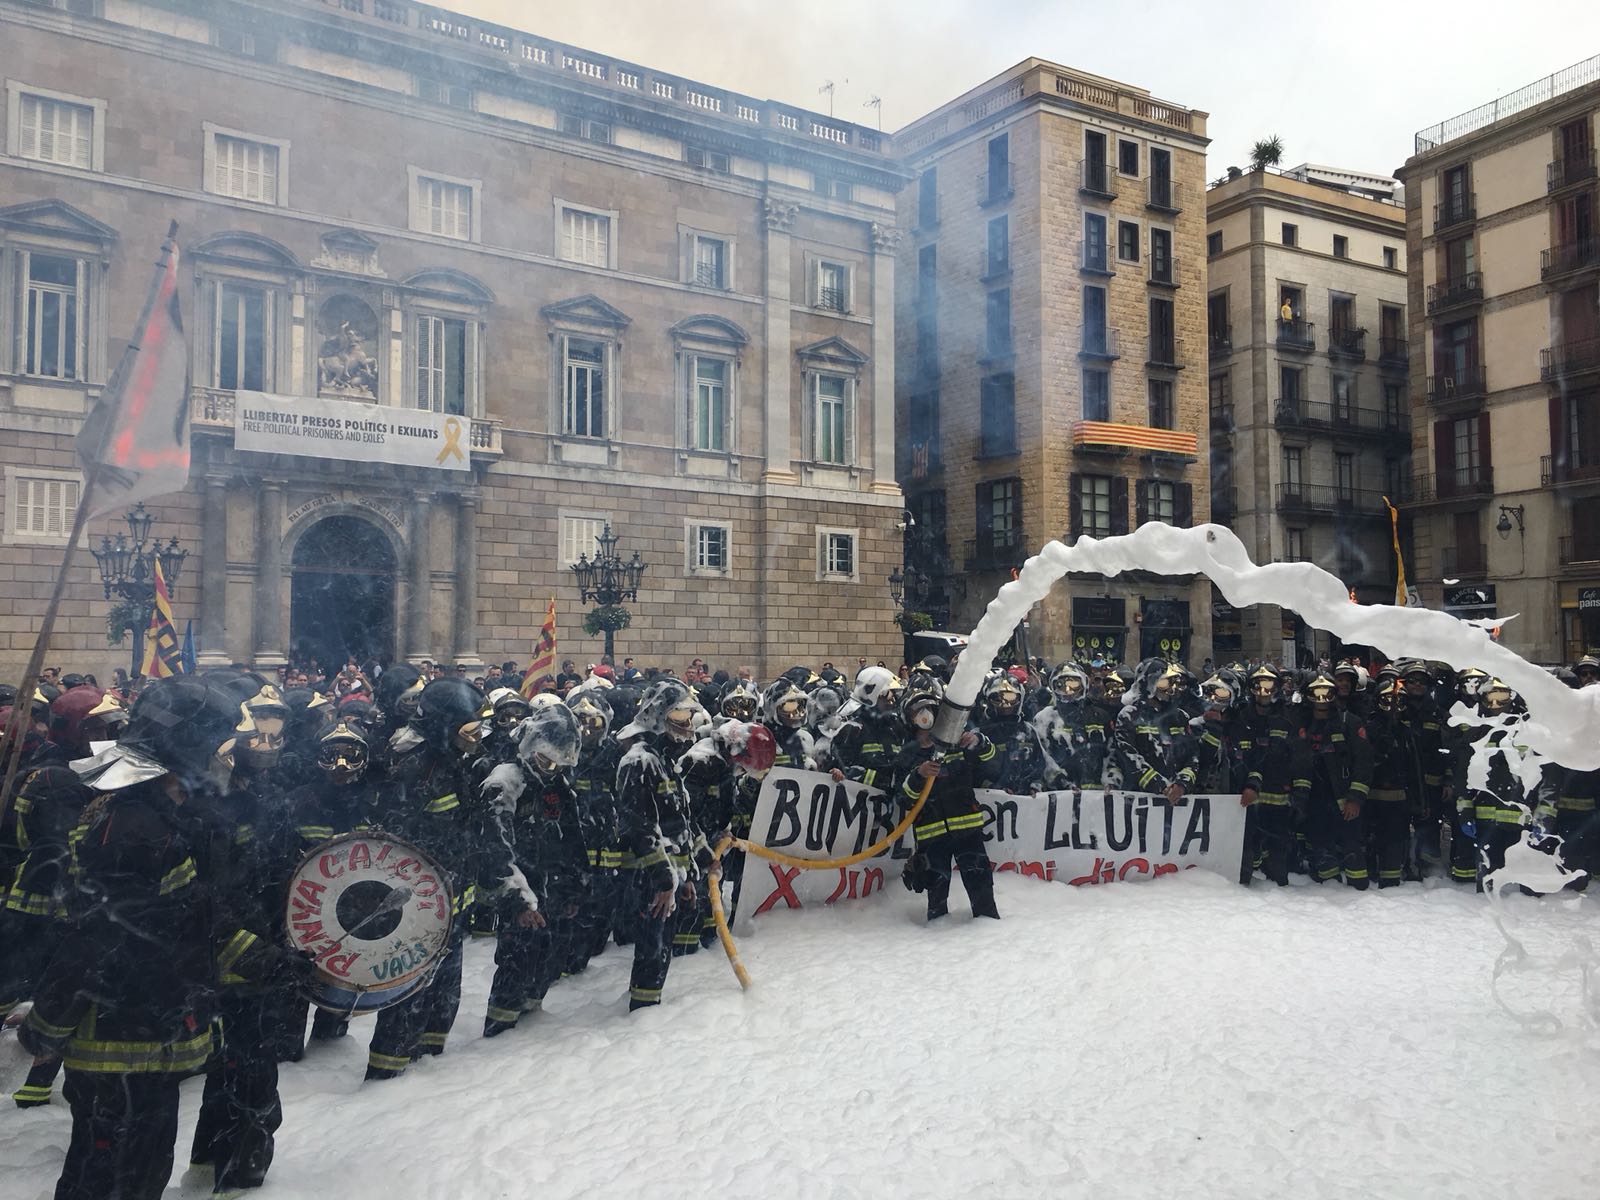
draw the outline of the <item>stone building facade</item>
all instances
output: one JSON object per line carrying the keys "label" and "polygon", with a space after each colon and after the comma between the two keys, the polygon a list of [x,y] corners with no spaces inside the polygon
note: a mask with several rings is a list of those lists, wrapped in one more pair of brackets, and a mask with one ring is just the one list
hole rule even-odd
{"label": "stone building facade", "polygon": [[[919,534],[908,537],[908,555],[934,583],[907,607],[947,615],[950,629],[970,629],[1011,571],[1048,540],[1124,533],[1148,519],[1187,525],[1210,519],[1209,479],[1201,451],[1205,436],[1205,113],[1156,100],[1142,89],[1031,58],[896,132],[896,152],[915,181],[900,194],[900,222],[909,232],[900,249],[896,379],[900,478]],[[1152,654],[1200,662],[1210,651],[1210,593],[1205,581],[1140,575],[1072,577],[1033,611],[1030,649],[1055,661],[1070,656],[1134,661]]]}
{"label": "stone building facade", "polygon": [[[1248,171],[1207,191],[1208,345],[1213,520],[1231,526],[1257,562],[1310,561],[1339,576],[1362,603],[1394,603],[1395,581],[1391,520],[1384,496],[1398,504],[1408,492],[1412,421],[1408,392],[1407,296],[1404,207],[1393,198],[1393,179],[1308,164],[1285,172]],[[1327,633],[1311,629],[1293,613],[1270,605],[1234,612],[1216,595],[1213,635],[1217,655],[1299,662],[1338,652]]]}
{"label": "stone building facade", "polygon": [[[72,438],[117,361],[169,221],[178,221],[192,368],[193,469],[188,490],[152,504],[157,532],[192,550],[175,589],[178,621],[194,620],[202,661],[274,666],[297,654],[430,658],[468,664],[524,657],[554,594],[563,656],[597,659],[569,566],[606,526],[649,564],[617,653],[678,666],[694,655],[770,675],[798,661],[900,655],[886,577],[901,558],[892,401],[897,192],[906,180],[885,134],[404,0],[259,0],[218,6],[193,0],[0,1],[6,134],[0,170],[0,456],[5,486],[0,562],[0,671],[26,658],[80,483]],[[239,412],[254,393],[333,405],[342,414],[424,409],[458,418],[468,471],[238,449]],[[99,672],[127,657],[106,645],[106,607],[94,561],[79,552],[51,659]],[[91,544],[122,526],[111,518],[90,525]]]}
{"label": "stone building facade", "polygon": [[1600,240],[1595,140],[1600,98],[1600,56],[1416,134],[1416,154],[1396,173],[1406,186],[1414,452],[1417,468],[1407,513],[1414,552],[1407,565],[1425,603],[1471,617],[1507,617],[1501,640],[1528,659],[1562,663],[1600,647]]}

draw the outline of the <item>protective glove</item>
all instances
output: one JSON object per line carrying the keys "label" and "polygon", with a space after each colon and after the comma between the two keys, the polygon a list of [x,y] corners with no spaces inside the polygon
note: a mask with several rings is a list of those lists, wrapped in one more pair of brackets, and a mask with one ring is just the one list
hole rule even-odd
{"label": "protective glove", "polygon": [[1477,834],[1475,820],[1469,817],[1462,817],[1458,823],[1461,832],[1466,838],[1475,839]]}

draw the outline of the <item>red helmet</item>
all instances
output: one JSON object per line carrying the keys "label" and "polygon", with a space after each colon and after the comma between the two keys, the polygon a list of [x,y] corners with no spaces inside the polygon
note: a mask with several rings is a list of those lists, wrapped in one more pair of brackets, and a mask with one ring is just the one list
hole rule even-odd
{"label": "red helmet", "polygon": [[100,705],[104,695],[100,688],[89,685],[80,685],[61,694],[51,704],[51,738],[62,746],[87,753],[87,746],[83,734],[83,726],[88,715]]}
{"label": "red helmet", "polygon": [[777,747],[772,733],[761,723],[744,724],[745,736],[742,742],[735,736],[729,738],[732,761],[745,772],[757,775],[763,775],[772,768],[776,757]]}

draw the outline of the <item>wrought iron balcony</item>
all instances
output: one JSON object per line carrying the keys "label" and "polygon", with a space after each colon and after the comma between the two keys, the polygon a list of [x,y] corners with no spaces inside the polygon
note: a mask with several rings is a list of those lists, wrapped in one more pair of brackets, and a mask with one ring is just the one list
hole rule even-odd
{"label": "wrought iron balcony", "polygon": [[1600,371],[1600,337],[1554,344],[1540,352],[1540,364],[1541,378],[1548,382],[1557,382],[1591,374]]}
{"label": "wrought iron balcony", "polygon": [[1231,325],[1225,325],[1218,327],[1213,327],[1208,334],[1208,343],[1209,355],[1213,358],[1224,357],[1233,353],[1233,345]]}
{"label": "wrought iron balcony", "polygon": [[1279,349],[1309,352],[1315,349],[1314,333],[1315,329],[1314,323],[1298,319],[1285,320],[1280,318],[1277,322],[1277,345]]}
{"label": "wrought iron balcony", "polygon": [[1418,474],[1414,478],[1407,502],[1421,504],[1460,499],[1469,499],[1493,496],[1494,490],[1492,466],[1479,466],[1458,468],[1440,475],[1432,473]]}
{"label": "wrought iron balcony", "polygon": [[1324,484],[1282,483],[1278,487],[1277,508],[1280,513],[1310,516],[1368,518],[1387,518],[1387,510],[1383,503],[1383,494],[1373,490]]}
{"label": "wrought iron balcony", "polygon": [[1600,559],[1600,529],[1580,536],[1571,535],[1558,538],[1558,560],[1560,565],[1564,567],[1579,565],[1591,570]]}
{"label": "wrought iron balcony", "polygon": [[[1580,483],[1593,483],[1600,480],[1600,462],[1584,462],[1581,455],[1576,455],[1570,452],[1557,459],[1549,455],[1541,456],[1541,487],[1547,487]],[[1579,429],[1581,433],[1587,436],[1587,431]]]}
{"label": "wrought iron balcony", "polygon": [[1103,326],[1086,325],[1081,328],[1080,357],[1107,360],[1115,360],[1120,358],[1120,330]]}
{"label": "wrought iron balcony", "polygon": [[1085,158],[1080,161],[1080,192],[1108,200],[1116,198],[1114,174],[1108,162],[1102,159]]}
{"label": "wrought iron balcony", "polygon": [[1446,404],[1461,400],[1482,397],[1486,391],[1486,373],[1481,365],[1467,367],[1461,371],[1432,375],[1427,378],[1427,391],[1430,404]]}
{"label": "wrought iron balcony", "polygon": [[1234,407],[1231,401],[1214,401],[1210,404],[1209,413],[1210,432],[1213,437],[1231,435],[1236,431]]}
{"label": "wrought iron balcony", "polygon": [[1452,308],[1479,302],[1484,298],[1480,272],[1472,271],[1452,279],[1429,285],[1427,291],[1427,311],[1430,315]]}
{"label": "wrought iron balcony", "polygon": [[1403,412],[1358,407],[1352,404],[1342,404],[1282,398],[1276,401],[1274,408],[1274,424],[1281,429],[1322,430],[1337,434],[1360,434],[1409,437],[1410,427],[1409,416]]}
{"label": "wrought iron balcony", "polygon": [[1441,551],[1441,575],[1447,578],[1468,578],[1484,576],[1487,572],[1487,557],[1486,546],[1482,543],[1446,545]]}
{"label": "wrought iron balcony", "polygon": [[1153,335],[1148,338],[1148,349],[1147,366],[1165,370],[1179,370],[1186,366],[1184,339],[1170,336]]}
{"label": "wrought iron balcony", "polygon": [[1074,450],[1079,452],[1124,454],[1135,451],[1193,460],[1198,457],[1198,441],[1195,433],[1120,423],[1079,420],[1072,425],[1072,441]]}
{"label": "wrought iron balcony", "polygon": [[1356,360],[1364,360],[1366,356],[1365,343],[1366,329],[1335,326],[1330,329],[1328,351],[1329,355]]}
{"label": "wrought iron balcony", "polygon": [[1541,279],[1548,280],[1600,268],[1600,238],[1590,237],[1570,243],[1553,246],[1541,252]]}
{"label": "wrought iron balcony", "polygon": [[1547,193],[1554,193],[1569,187],[1582,184],[1597,179],[1596,151],[1591,147],[1584,151],[1563,155],[1547,165]]}
{"label": "wrought iron balcony", "polygon": [[1152,177],[1147,178],[1147,193],[1146,206],[1153,210],[1169,213],[1177,213],[1182,211],[1182,194],[1181,185],[1174,182],[1169,178]]}
{"label": "wrought iron balcony", "polygon": [[1476,217],[1475,202],[1475,193],[1452,197],[1435,205],[1435,232],[1474,221]]}
{"label": "wrought iron balcony", "polygon": [[1170,255],[1161,258],[1151,255],[1149,263],[1149,273],[1148,282],[1154,286],[1174,288],[1180,287],[1180,262],[1178,256]]}
{"label": "wrought iron balcony", "polygon": [[1086,241],[1083,246],[1081,270],[1087,273],[1110,277],[1116,274],[1115,261],[1108,244],[1104,242],[1094,245]]}
{"label": "wrought iron balcony", "polygon": [[989,169],[977,175],[977,190],[979,207],[987,207],[1003,202],[1013,197],[1013,165],[1008,161],[1002,164],[992,164]]}
{"label": "wrought iron balcony", "polygon": [[1385,336],[1380,338],[1379,363],[1380,367],[1404,368],[1408,366],[1409,358],[1408,342],[1406,338]]}

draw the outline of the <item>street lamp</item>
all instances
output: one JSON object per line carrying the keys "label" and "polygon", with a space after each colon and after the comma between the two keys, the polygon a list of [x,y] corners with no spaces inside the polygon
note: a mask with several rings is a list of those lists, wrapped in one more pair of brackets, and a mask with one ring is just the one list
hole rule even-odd
{"label": "street lamp", "polygon": [[[582,603],[592,601],[601,607],[597,611],[619,608],[623,601],[637,600],[640,579],[647,566],[636,550],[626,562],[615,553],[618,540],[607,523],[602,534],[597,539],[597,551],[593,559],[583,554],[571,567],[578,584]],[[628,619],[616,625],[614,614],[606,612],[603,619],[606,658],[614,661],[614,633],[616,628],[627,627]]]}
{"label": "street lamp", "polygon": [[1515,522],[1515,528],[1519,534],[1525,534],[1524,518],[1525,508],[1521,505],[1512,506],[1500,505],[1499,510],[1500,515],[1495,528],[1502,540],[1507,540],[1513,528],[1513,518]]}
{"label": "street lamp", "polygon": [[152,540],[150,536],[154,518],[141,502],[125,515],[129,533],[117,533],[114,541],[109,535],[103,536],[100,548],[90,548],[102,576],[105,599],[110,600],[114,592],[139,612],[139,619],[128,622],[133,634],[132,676],[137,676],[142,665],[145,633],[155,598],[155,570],[158,563],[169,594],[175,594],[177,577],[188,554],[174,535],[164,546],[159,538]]}

